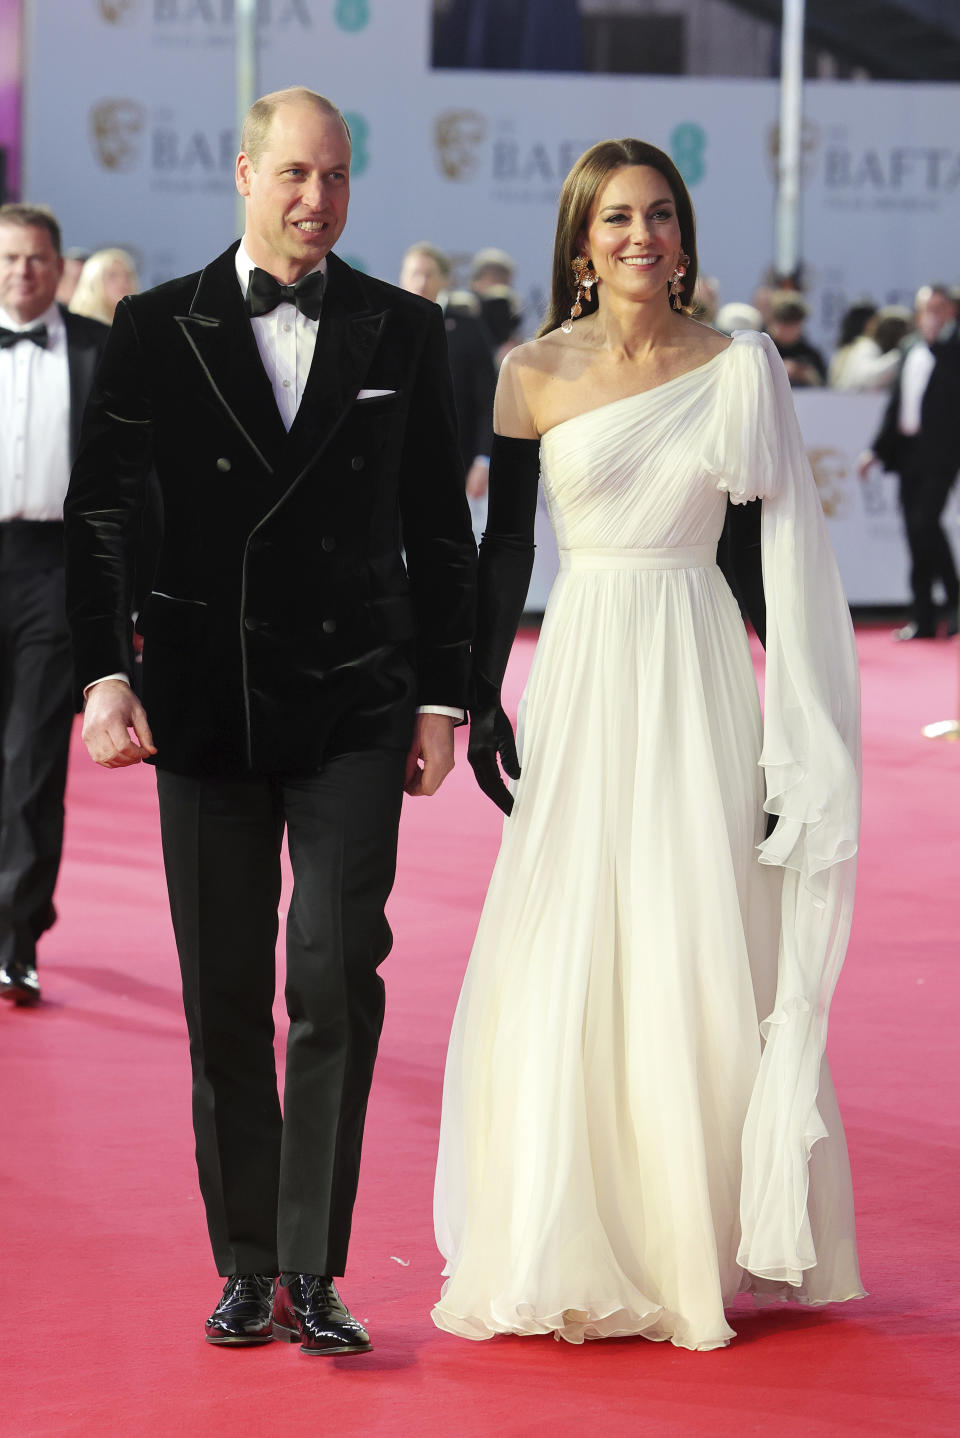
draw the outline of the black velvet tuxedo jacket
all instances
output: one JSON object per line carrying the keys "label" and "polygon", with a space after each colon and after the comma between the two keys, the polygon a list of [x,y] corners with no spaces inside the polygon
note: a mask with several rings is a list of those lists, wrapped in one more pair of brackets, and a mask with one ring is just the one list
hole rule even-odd
{"label": "black velvet tuxedo jacket", "polygon": [[[296,420],[287,434],[257,348],[235,272],[236,244],[203,270],[121,302],[86,414],[66,507],[68,604],[80,687],[116,671],[131,673],[130,614],[133,551],[150,468],[154,467],[163,501],[163,533],[156,573],[138,625],[143,635],[143,695],[160,766],[184,773],[311,772],[333,754],[369,748],[408,746],[418,703],[465,707],[476,557],[464,491],[442,316],[437,306],[355,271],[329,254],[327,284],[313,362]],[[361,389],[388,392],[360,399]]]}
{"label": "black velvet tuxedo jacket", "polygon": [[[924,473],[952,476],[960,469],[960,335],[955,324],[947,335],[930,346],[936,360],[921,403],[921,429],[912,448],[911,464]],[[898,429],[903,365],[902,360],[879,431],[871,447],[886,469],[895,473],[902,473],[904,457],[903,437]],[[904,359],[910,347],[909,343],[904,352]]]}
{"label": "black velvet tuxedo jacket", "polygon": [[70,406],[69,437],[69,453],[72,460],[77,456],[84,407],[91,390],[97,366],[109,334],[109,327],[95,320],[70,313],[63,305],[57,305],[65,326],[68,363]]}

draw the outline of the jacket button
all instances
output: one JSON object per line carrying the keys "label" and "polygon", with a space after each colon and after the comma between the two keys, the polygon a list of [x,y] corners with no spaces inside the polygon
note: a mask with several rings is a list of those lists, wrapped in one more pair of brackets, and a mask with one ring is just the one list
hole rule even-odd
{"label": "jacket button", "polygon": [[330,536],[324,536],[321,540],[321,548],[324,552],[331,553],[336,547],[336,541],[334,537]]}
{"label": "jacket button", "polygon": [[363,456],[358,455],[351,458],[351,467],[353,471],[359,471],[363,469],[365,462]]}
{"label": "jacket button", "polygon": [[230,459],[226,457],[221,457],[216,460],[216,467],[219,472],[224,473],[231,472],[232,466]]}
{"label": "jacket button", "polygon": [[325,634],[332,634],[336,631],[337,625],[336,620],[332,619],[327,619],[322,622],[322,629]]}

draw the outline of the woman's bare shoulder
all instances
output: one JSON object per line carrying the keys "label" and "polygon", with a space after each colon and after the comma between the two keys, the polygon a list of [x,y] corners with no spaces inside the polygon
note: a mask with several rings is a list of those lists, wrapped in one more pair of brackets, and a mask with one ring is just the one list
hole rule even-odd
{"label": "woman's bare shoulder", "polygon": [[704,363],[726,350],[733,343],[729,336],[700,321],[685,316],[685,343],[692,356],[699,356]]}
{"label": "woman's bare shoulder", "polygon": [[505,367],[509,365],[522,375],[525,380],[536,382],[537,377],[553,374],[561,351],[560,339],[564,338],[558,329],[525,342],[509,351],[503,362]]}
{"label": "woman's bare shoulder", "polygon": [[518,345],[508,352],[500,368],[495,404],[494,427],[497,433],[522,438],[538,438],[540,432],[535,416],[544,384],[552,378],[556,371],[559,347],[554,336],[556,331]]}

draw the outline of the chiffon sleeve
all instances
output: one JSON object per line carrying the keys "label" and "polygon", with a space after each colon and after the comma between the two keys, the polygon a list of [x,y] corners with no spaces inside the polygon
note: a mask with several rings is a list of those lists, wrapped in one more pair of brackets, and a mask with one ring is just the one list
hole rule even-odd
{"label": "chiffon sleeve", "polygon": [[813,1145],[828,1134],[817,1105],[830,1005],[849,937],[855,883],[860,801],[859,677],[852,624],[782,362],[767,335],[738,334],[725,368],[718,422],[707,469],[735,503],[762,495],[762,559],[767,618],[763,746],[760,761],[766,779],[766,810],[778,816],[774,831],[759,847],[759,862],[783,869],[781,924],[774,1010],[762,1019],[763,1053],[744,1128],[740,1265],[758,1276],[799,1286],[817,1260],[808,1208],[808,1164]]}

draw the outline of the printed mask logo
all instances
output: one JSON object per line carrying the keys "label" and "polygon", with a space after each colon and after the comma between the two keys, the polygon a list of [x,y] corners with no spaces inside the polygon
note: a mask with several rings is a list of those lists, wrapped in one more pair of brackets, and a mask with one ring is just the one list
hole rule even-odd
{"label": "printed mask logo", "polygon": [[487,133],[487,124],[483,115],[473,110],[448,110],[437,116],[434,123],[434,137],[436,160],[441,174],[448,179],[460,182],[470,179],[476,172],[480,163],[482,145]]}
{"label": "printed mask logo", "polygon": [[90,111],[91,140],[97,160],[105,170],[123,172],[131,170],[139,159],[141,139],[146,125],[146,110],[140,103],[129,99],[107,99],[95,104]]}

